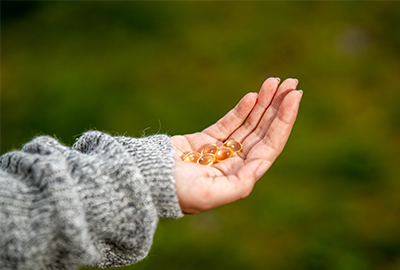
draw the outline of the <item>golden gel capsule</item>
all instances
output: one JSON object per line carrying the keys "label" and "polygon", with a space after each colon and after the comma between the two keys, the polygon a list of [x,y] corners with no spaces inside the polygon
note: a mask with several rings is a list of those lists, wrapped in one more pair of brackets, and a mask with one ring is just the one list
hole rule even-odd
{"label": "golden gel capsule", "polygon": [[195,151],[193,151],[187,154],[183,157],[183,161],[194,163],[197,163],[201,156],[201,154]]}
{"label": "golden gel capsule", "polygon": [[229,148],[233,150],[235,152],[239,152],[241,151],[243,147],[241,143],[235,140],[229,140],[225,142],[223,146],[227,148]]}
{"label": "golden gel capsule", "polygon": [[215,155],[211,154],[206,154],[202,156],[198,159],[197,163],[201,165],[210,166],[214,163],[216,159]]}
{"label": "golden gel capsule", "polygon": [[234,153],[232,149],[228,148],[223,148],[219,150],[216,155],[216,159],[219,163],[220,162],[229,158],[234,154],[232,153]]}
{"label": "golden gel capsule", "polygon": [[212,144],[207,146],[202,150],[201,154],[203,155],[208,154],[216,155],[216,154],[219,149],[217,145],[216,144]]}

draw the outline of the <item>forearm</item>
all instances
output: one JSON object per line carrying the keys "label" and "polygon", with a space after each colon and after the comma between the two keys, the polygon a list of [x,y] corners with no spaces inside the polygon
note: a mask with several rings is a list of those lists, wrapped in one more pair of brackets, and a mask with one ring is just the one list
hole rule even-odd
{"label": "forearm", "polygon": [[40,137],[25,145],[22,151],[11,152],[1,157],[0,184],[0,269],[72,269],[88,264],[100,267],[112,267],[132,264],[144,258],[149,251],[158,220],[158,216],[175,217],[182,216],[175,194],[173,178],[173,159],[165,158],[173,154],[168,137],[162,135],[145,140],[121,137],[114,137],[98,132],[90,132],[83,135],[71,149],[66,147],[49,137]]}

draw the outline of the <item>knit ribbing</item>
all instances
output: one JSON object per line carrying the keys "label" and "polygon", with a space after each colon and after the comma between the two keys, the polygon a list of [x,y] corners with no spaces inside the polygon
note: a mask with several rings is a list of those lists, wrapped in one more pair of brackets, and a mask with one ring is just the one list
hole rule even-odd
{"label": "knit ribbing", "polygon": [[71,148],[65,147],[51,137],[39,137],[24,146],[22,150],[8,153],[0,157],[0,269],[75,269],[83,265],[91,265],[104,268],[128,265],[143,259],[149,252],[159,217],[182,217],[182,213],[175,193],[173,173],[173,149],[168,137],[163,135],[139,139],[120,137],[115,138],[100,132],[87,132]]}
{"label": "knit ribbing", "polygon": [[149,137],[137,139],[126,137],[115,137],[125,148],[128,152],[135,160],[142,173],[152,195],[153,201],[157,209],[159,217],[174,218],[179,218],[183,216],[176,196],[175,187],[171,183],[175,183],[173,168],[169,164],[174,163],[174,151],[172,145],[168,143],[169,139],[167,135],[157,135]]}

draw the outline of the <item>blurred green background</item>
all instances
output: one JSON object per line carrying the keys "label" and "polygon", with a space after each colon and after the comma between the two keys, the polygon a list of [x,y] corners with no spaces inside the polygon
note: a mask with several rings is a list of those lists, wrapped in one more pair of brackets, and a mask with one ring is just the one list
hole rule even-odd
{"label": "blurred green background", "polygon": [[271,76],[299,78],[304,94],[298,119],[283,154],[246,199],[205,213],[176,220],[161,220],[149,255],[143,262],[121,269],[288,269],[335,270],[400,269],[400,33],[400,2],[91,2],[2,2],[1,117],[1,153],[18,148],[38,134],[53,135],[69,146],[85,131],[92,129],[138,137],[160,132],[172,135],[197,132],[212,124],[234,106],[246,92],[259,90],[263,80]]}

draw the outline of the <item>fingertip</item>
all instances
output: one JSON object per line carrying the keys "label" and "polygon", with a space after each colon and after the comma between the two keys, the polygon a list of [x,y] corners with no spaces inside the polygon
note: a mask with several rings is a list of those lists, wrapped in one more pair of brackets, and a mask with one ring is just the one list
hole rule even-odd
{"label": "fingertip", "polygon": [[258,93],[254,92],[250,92],[246,94],[245,97],[251,99],[256,99],[258,97]]}
{"label": "fingertip", "polygon": [[280,79],[278,78],[271,77],[267,79],[266,79],[263,84],[261,88],[259,93],[259,97],[263,106],[267,106],[270,102],[275,94],[278,88],[280,81]]}
{"label": "fingertip", "polygon": [[246,176],[243,176],[248,180],[249,180],[254,184],[267,172],[271,165],[271,163],[265,160],[260,159],[256,159],[256,160],[251,161],[244,166],[246,168],[245,171]]}
{"label": "fingertip", "polygon": [[270,77],[266,79],[265,82],[269,80],[276,81],[278,82],[278,85],[281,81],[280,77]]}
{"label": "fingertip", "polygon": [[295,90],[297,91],[292,91],[295,92],[298,96],[298,103],[300,103],[302,99],[303,95],[303,90]]}
{"label": "fingertip", "polygon": [[285,123],[292,123],[294,122],[298,112],[300,101],[301,103],[302,95],[302,91],[301,91],[296,90],[292,91],[285,97],[279,110],[281,112],[280,116]]}
{"label": "fingertip", "polygon": [[285,100],[287,99],[289,101],[285,101],[294,104],[292,103],[299,103],[301,100],[303,95],[303,91],[301,90],[294,90],[287,94],[286,98],[285,96]]}
{"label": "fingertip", "polygon": [[258,177],[259,173],[259,168],[261,167],[264,162],[261,160],[253,160],[246,163],[239,172],[238,175],[239,179],[241,179],[245,181],[250,181],[254,184],[260,177]]}
{"label": "fingertip", "polygon": [[279,77],[270,77],[266,79],[263,84],[270,83],[277,83],[279,84],[281,80]]}
{"label": "fingertip", "polygon": [[[246,109],[244,110],[248,110],[252,108],[257,101],[258,97],[258,93],[253,92],[249,92],[242,98],[238,105],[240,105],[240,107]],[[249,110],[248,114],[250,112]]]}
{"label": "fingertip", "polygon": [[261,161],[258,167],[255,176],[256,174],[256,180],[258,180],[266,173],[270,166],[270,163],[269,163],[265,161]]}
{"label": "fingertip", "polygon": [[296,78],[289,78],[285,79],[282,83],[280,87],[283,87],[291,90],[295,90],[299,82],[300,81]]}

